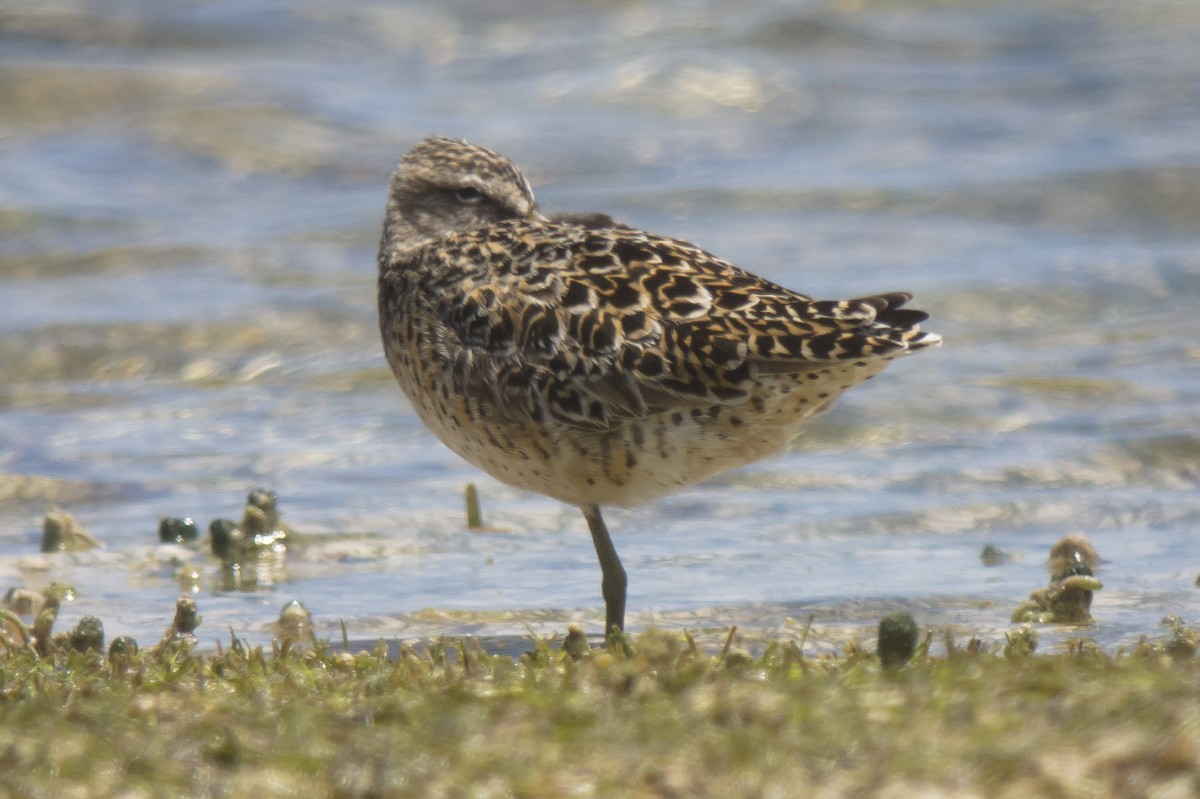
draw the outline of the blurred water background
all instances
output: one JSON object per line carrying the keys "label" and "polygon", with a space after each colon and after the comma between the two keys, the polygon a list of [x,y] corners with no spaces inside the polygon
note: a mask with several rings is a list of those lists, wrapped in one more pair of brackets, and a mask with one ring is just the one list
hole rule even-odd
{"label": "blurred water background", "polygon": [[[328,3],[324,2],[49,2],[0,4],[0,587],[74,584],[60,627],[93,613],[115,634],[153,641],[169,621],[175,597],[193,591],[205,619],[200,638],[268,640],[280,606],[298,598],[314,613],[321,635],[361,638],[563,631],[571,619],[598,633],[602,615],[596,559],[578,511],[487,479],[443,448],[412,414],[381,358],[374,304],[375,256],[387,177],[402,151],[429,132],[464,137],[506,152],[527,170],[545,210],[606,210],[628,223],[685,239],[793,288],[831,299],[900,288],[913,291],[947,345],[897,364],[810,426],[791,455],[745,468],[647,507],[608,515],[629,572],[631,625],[719,629],[732,622],[767,635],[793,635],[811,614],[815,643],[871,627],[883,611],[909,608],[921,622],[1001,640],[1014,606],[1046,581],[1045,553],[1062,534],[1086,533],[1104,558],[1092,627],[1059,630],[1115,646],[1156,631],[1168,613],[1200,621],[1200,99],[1200,3],[1149,0],[808,0]],[[297,530],[285,566],[246,591],[231,587],[206,549],[159,546],[161,516],[238,517],[248,488],[275,489],[285,519]],[[39,554],[42,516],[55,506],[73,514],[105,547],[78,553]],[[461,493],[469,480],[479,484],[490,533],[466,530]],[[988,543],[1016,556],[997,568],[980,563]]]}

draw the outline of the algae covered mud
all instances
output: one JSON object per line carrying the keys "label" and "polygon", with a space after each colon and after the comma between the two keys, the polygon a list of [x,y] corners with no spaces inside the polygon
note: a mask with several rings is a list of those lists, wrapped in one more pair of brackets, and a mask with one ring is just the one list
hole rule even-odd
{"label": "algae covered mud", "polygon": [[[269,641],[282,606],[301,600],[325,637],[413,637],[455,632],[514,636],[600,620],[594,553],[575,511],[487,480],[437,445],[402,401],[381,358],[374,307],[374,262],[387,174],[406,147],[430,132],[461,136],[503,150],[528,169],[545,210],[603,211],[645,228],[681,237],[776,281],[823,298],[912,289],[948,342],[937,354],[901,364],[810,426],[793,453],[608,520],[630,574],[630,624],[797,633],[813,615],[812,642],[835,646],[893,610],[1003,643],[1015,606],[1046,585],[1045,552],[1065,534],[1085,533],[1103,557],[1088,635],[1110,650],[1157,631],[1162,617],[1200,618],[1200,316],[1200,51],[1200,12],[1190,3],[1053,2],[715,3],[415,3],[336,9],[320,3],[176,6],[66,2],[0,12],[0,589],[72,585],[58,624],[70,630],[87,614],[103,619],[108,635],[157,641],[181,592],[194,596],[205,619],[200,639]],[[161,543],[164,518],[241,519],[248,489],[273,489],[292,531],[281,568],[235,583],[205,544]],[[44,518],[61,510],[104,546],[69,552],[39,552]],[[486,532],[463,522],[462,490],[477,481]]]}
{"label": "algae covered mud", "polygon": [[881,667],[872,653],[851,647],[838,656],[813,657],[794,642],[775,644],[757,656],[729,646],[714,656],[680,633],[644,632],[605,652],[532,640],[518,657],[488,653],[474,639],[444,640],[389,656],[386,646],[352,653],[285,642],[271,652],[234,640],[216,654],[196,655],[185,631],[175,630],[152,649],[97,652],[80,640],[53,646],[43,656],[26,649],[0,654],[0,792],[13,796],[128,795],[365,797],[514,796],[655,797],[804,796],[839,797],[1192,797],[1200,790],[1197,633],[1182,628],[1113,656],[1079,641],[1068,653],[1032,658],[1011,650],[1002,658],[978,641],[922,646],[908,665]]}

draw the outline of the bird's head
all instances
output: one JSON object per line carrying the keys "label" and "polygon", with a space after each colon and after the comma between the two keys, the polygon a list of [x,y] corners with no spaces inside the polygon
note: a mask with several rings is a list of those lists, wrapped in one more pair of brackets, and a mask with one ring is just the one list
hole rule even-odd
{"label": "bird's head", "polygon": [[506,220],[540,217],[529,183],[512,161],[495,151],[460,140],[435,136],[424,139],[405,154],[391,179],[383,236],[385,249],[397,253],[415,248],[452,233],[468,231]]}

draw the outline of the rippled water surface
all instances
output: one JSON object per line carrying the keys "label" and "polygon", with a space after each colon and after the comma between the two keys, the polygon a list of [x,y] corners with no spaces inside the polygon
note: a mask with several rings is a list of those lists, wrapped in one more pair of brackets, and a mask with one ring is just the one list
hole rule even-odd
{"label": "rippled water surface", "polygon": [[[108,634],[156,638],[182,590],[179,561],[198,569],[205,636],[266,639],[280,606],[299,598],[329,636],[343,619],[354,637],[561,631],[569,618],[600,628],[599,570],[579,512],[487,479],[443,448],[412,414],[381,359],[374,308],[375,254],[387,175],[404,149],[429,132],[466,137],[509,153],[530,175],[544,209],[603,210],[640,227],[685,238],[774,280],[823,298],[910,289],[947,345],[897,364],[810,426],[793,451],[636,510],[608,513],[630,580],[631,622],[697,629],[734,624],[772,634],[798,630],[811,614],[814,641],[870,625],[887,610],[907,607],[923,622],[1001,638],[1015,604],[1045,582],[1045,552],[1061,534],[1086,533],[1105,559],[1090,634],[1110,646],[1152,632],[1165,614],[1200,617],[1200,51],[1200,7],[1191,2],[672,2],[150,3],[61,1],[0,7],[0,588],[68,581],[78,590],[62,624],[89,612],[104,619]],[[206,552],[157,545],[160,516],[236,517],[251,486],[275,489],[286,520],[299,531],[285,569],[251,591],[231,590]],[[38,554],[42,515],[55,506],[73,513],[105,547],[75,554]],[[492,533],[465,530],[461,490],[477,481]],[[987,569],[978,554],[989,543],[1017,556],[1010,564]]]}

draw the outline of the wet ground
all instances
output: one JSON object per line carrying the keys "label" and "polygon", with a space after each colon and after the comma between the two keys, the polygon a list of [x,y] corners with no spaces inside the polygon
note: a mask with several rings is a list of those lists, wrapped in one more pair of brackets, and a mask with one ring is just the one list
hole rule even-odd
{"label": "wet ground", "polygon": [[[262,641],[286,600],[301,599],[331,637],[344,619],[353,638],[468,633],[499,637],[601,622],[597,566],[579,512],[486,479],[438,444],[408,408],[380,356],[374,309],[374,258],[388,172],[410,143],[431,132],[465,137],[507,152],[528,171],[544,209],[605,210],[637,226],[683,238],[784,284],[825,298],[910,289],[947,345],[898,364],[810,426],[793,453],[608,520],[630,574],[631,623],[794,632],[814,615],[813,640],[832,639],[903,607],[922,620],[1001,638],[1013,608],[1045,580],[1044,555],[1062,534],[1086,533],[1104,558],[1090,635],[1111,646],[1156,629],[1163,615],[1200,616],[1200,173],[1200,7],[1184,2],[551,3],[524,0],[479,7],[466,2],[381,5],[58,3],[0,10],[0,588],[68,581],[79,595],[62,616],[99,615],[112,635],[158,638],[181,591],[195,590],[209,639],[234,633]],[[285,565],[248,591],[231,588],[207,552],[158,545],[161,516],[237,517],[252,486],[275,489],[285,518],[298,531]],[[42,516],[55,506],[71,512],[105,547],[81,553],[38,554]],[[461,491],[475,480],[493,533],[466,530]],[[978,554],[991,543],[1016,559],[984,567]]]}

